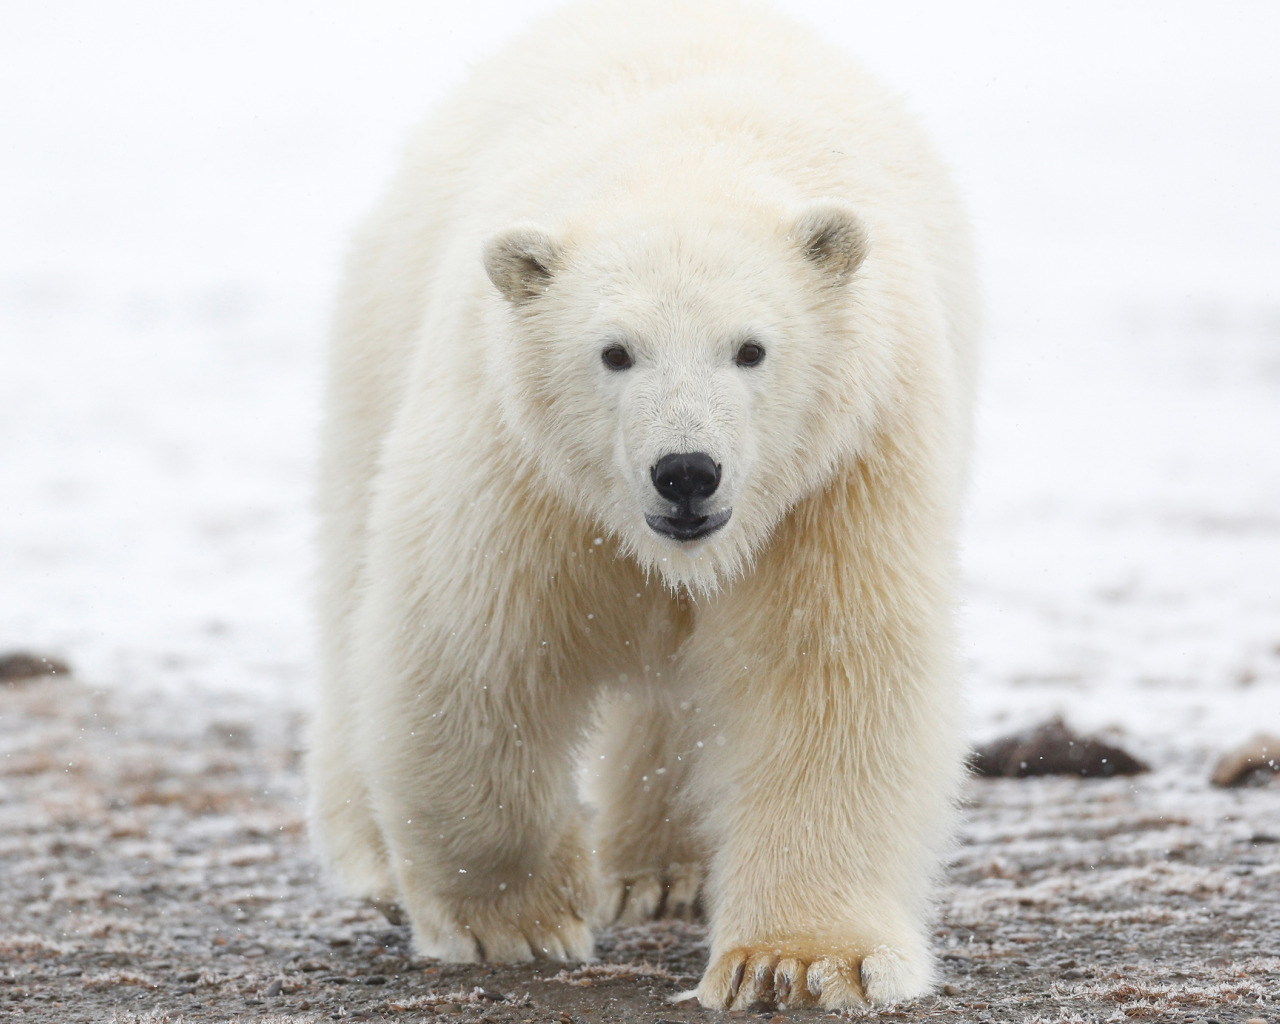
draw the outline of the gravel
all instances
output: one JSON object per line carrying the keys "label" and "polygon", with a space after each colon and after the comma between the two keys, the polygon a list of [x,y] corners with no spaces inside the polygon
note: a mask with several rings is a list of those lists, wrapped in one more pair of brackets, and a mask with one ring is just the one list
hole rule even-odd
{"label": "gravel", "polygon": [[[718,1021],[723,1016],[667,998],[695,983],[706,961],[703,928],[674,921],[604,932],[592,964],[450,965],[414,956],[406,928],[391,926],[377,910],[327,892],[305,842],[300,765],[301,713],[297,708],[198,692],[183,699],[90,689],[72,679],[43,677],[0,687],[0,1013],[32,1022],[330,1021],[659,1022]],[[946,875],[935,939],[940,965],[937,994],[877,1014],[885,1021],[1063,1022],[1147,1020],[1193,1024],[1280,1020],[1280,786],[1221,790],[1208,785],[1210,764],[1194,759],[1125,778],[973,779],[963,829]],[[726,1016],[770,1021],[828,1016],[816,1010],[780,1015],[760,1007]]]}

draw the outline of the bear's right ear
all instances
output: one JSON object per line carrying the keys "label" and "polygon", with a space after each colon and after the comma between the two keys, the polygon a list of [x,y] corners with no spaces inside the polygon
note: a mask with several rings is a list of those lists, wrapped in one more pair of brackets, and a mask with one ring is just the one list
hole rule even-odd
{"label": "bear's right ear", "polygon": [[549,285],[553,272],[560,266],[561,248],[545,230],[535,225],[521,224],[507,230],[490,239],[484,249],[484,265],[489,278],[507,300],[516,305],[520,305],[543,293]]}

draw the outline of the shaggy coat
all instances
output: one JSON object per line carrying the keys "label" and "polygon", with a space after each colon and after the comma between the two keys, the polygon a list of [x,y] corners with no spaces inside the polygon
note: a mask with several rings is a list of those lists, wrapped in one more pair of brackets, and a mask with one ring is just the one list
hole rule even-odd
{"label": "shaggy coat", "polygon": [[[955,535],[969,435],[977,311],[968,228],[946,172],[899,100],[812,34],[752,6],[628,1],[571,6],[490,60],[424,126],[386,197],[355,239],[335,319],[321,465],[323,685],[309,756],[314,837],[345,891],[404,908],[420,952],[453,960],[589,959],[594,924],[707,911],[712,955],[696,994],[706,1007],[879,1003],[919,995],[929,986],[928,914],[931,884],[951,828],[964,736],[951,629]],[[659,465],[686,467],[664,482]]]}

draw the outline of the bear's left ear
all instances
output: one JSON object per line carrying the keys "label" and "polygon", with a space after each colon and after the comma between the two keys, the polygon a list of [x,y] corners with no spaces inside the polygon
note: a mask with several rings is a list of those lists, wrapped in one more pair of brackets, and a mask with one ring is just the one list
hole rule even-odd
{"label": "bear's left ear", "polygon": [[788,236],[799,245],[806,259],[818,266],[841,282],[847,280],[860,266],[868,253],[870,245],[866,227],[852,206],[840,200],[819,200],[801,212]]}
{"label": "bear's left ear", "polygon": [[544,292],[560,262],[561,248],[544,229],[535,225],[523,224],[509,229],[492,238],[485,246],[483,256],[485,269],[490,279],[507,300],[516,305],[520,305]]}

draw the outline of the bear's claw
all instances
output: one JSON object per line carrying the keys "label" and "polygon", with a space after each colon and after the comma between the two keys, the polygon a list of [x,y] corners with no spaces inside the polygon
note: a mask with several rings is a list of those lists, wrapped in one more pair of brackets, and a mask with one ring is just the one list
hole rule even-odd
{"label": "bear's claw", "polygon": [[652,920],[671,919],[694,921],[701,919],[703,911],[701,895],[702,871],[697,864],[672,864],[662,873],[654,872],[616,877],[604,888],[606,902],[600,913],[601,924],[618,926],[629,926]]}
{"label": "bear's claw", "polygon": [[481,915],[444,935],[423,929],[415,935],[415,948],[420,955],[458,962],[525,962],[533,960],[547,960],[567,962],[584,962],[593,959],[593,934],[587,923],[574,914],[567,913],[554,920],[505,921],[492,914]]}
{"label": "bear's claw", "polygon": [[894,1002],[922,994],[927,986],[927,971],[912,965],[901,953],[883,946],[864,956],[856,952],[833,954],[806,954],[789,947],[790,943],[737,947],[719,956],[708,968],[698,988],[677,998],[696,997],[704,1007],[721,1010],[745,1010],[757,1005],[770,1005],[785,1009],[817,1006],[833,1010]]}

